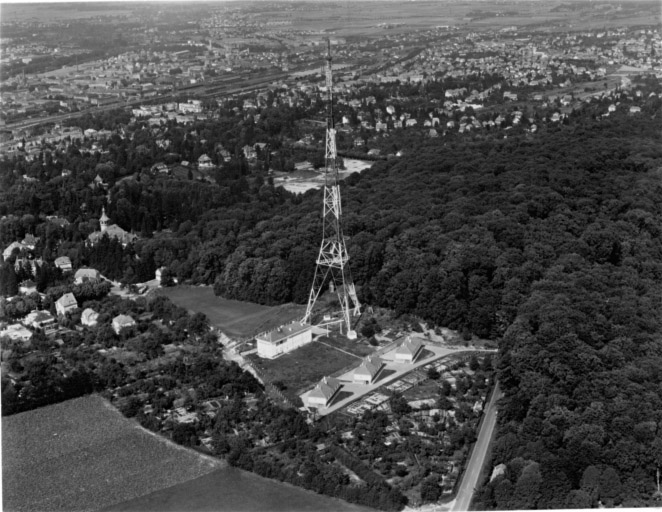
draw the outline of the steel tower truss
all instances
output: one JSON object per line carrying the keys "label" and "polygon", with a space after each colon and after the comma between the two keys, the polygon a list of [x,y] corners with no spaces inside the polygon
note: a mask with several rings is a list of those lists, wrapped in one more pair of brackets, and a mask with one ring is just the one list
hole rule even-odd
{"label": "steel tower truss", "polygon": [[313,308],[322,291],[328,284],[333,283],[341,307],[342,321],[345,326],[347,335],[350,339],[356,338],[356,333],[352,330],[350,308],[350,301],[353,306],[353,315],[360,314],[360,308],[348,263],[349,258],[342,230],[342,210],[340,188],[338,184],[338,176],[336,142],[336,132],[334,127],[332,99],[332,59],[330,49],[330,41],[328,41],[328,50],[326,60],[327,119],[325,162],[325,179],[323,209],[323,235],[314,278],[310,293],[307,307],[303,322],[310,321]]}

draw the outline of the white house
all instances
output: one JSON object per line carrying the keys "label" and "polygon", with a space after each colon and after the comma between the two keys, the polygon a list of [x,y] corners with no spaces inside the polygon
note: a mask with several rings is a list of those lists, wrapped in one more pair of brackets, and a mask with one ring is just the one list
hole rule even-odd
{"label": "white house", "polygon": [[44,328],[55,323],[55,319],[50,312],[43,310],[35,310],[26,316],[22,321],[24,325],[33,327],[34,328]]}
{"label": "white house", "polygon": [[258,356],[271,359],[283,354],[294,350],[312,341],[312,328],[310,324],[304,323],[295,322],[261,334],[256,336],[257,344]]}
{"label": "white house", "polygon": [[366,384],[372,384],[377,378],[384,366],[383,361],[377,356],[373,355],[367,357],[359,367],[353,372],[353,380],[356,382]]}
{"label": "white house", "polygon": [[77,301],[75,297],[72,293],[66,293],[55,302],[56,311],[59,316],[63,316],[67,313],[76,310],[78,307]]}
{"label": "white house", "polygon": [[424,346],[421,340],[417,338],[413,339],[409,337],[395,350],[395,362],[413,363],[419,356],[422,352]]}
{"label": "white house", "polygon": [[211,159],[208,155],[204,154],[198,158],[198,168],[201,169],[211,169],[215,166],[214,165]]}
{"label": "white house", "polygon": [[312,407],[327,407],[336,395],[341,387],[341,383],[337,379],[330,377],[324,377],[307,396],[308,405]]}
{"label": "white house", "polygon": [[33,280],[25,280],[19,284],[19,291],[20,293],[28,295],[37,291],[36,284]]}
{"label": "white house", "polygon": [[80,284],[86,281],[90,281],[99,280],[101,276],[99,272],[95,269],[86,268],[82,268],[77,270],[74,276],[75,280],[75,284]]}
{"label": "white house", "polygon": [[0,331],[0,337],[7,337],[15,341],[19,340],[24,341],[28,341],[32,336],[32,331],[23,326],[19,324],[13,324],[7,326],[4,330]]}
{"label": "white house", "polygon": [[6,261],[11,255],[14,250],[14,249],[18,249],[20,252],[29,248],[21,242],[17,242],[15,241],[10,244],[3,252],[3,259]]}
{"label": "white house", "polygon": [[66,256],[63,256],[56,258],[54,262],[55,266],[57,267],[64,272],[73,270],[72,269],[72,264],[70,258]]}
{"label": "white house", "polygon": [[136,323],[131,316],[121,314],[112,319],[112,327],[116,334],[119,334],[123,329],[131,327],[136,325]]}
{"label": "white house", "polygon": [[98,320],[99,313],[95,312],[92,308],[87,308],[82,312],[81,319],[81,324],[87,326],[92,327],[96,325]]}

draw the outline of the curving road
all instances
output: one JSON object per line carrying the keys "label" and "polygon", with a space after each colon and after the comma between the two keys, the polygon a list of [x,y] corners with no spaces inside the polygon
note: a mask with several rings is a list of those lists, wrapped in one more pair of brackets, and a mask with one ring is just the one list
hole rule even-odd
{"label": "curving road", "polygon": [[503,395],[497,382],[489,402],[484,412],[485,416],[476,442],[469,461],[462,476],[454,504],[451,508],[451,512],[461,512],[468,511],[472,500],[475,488],[479,484],[479,480],[493,432],[496,425],[497,412],[496,403],[498,399]]}

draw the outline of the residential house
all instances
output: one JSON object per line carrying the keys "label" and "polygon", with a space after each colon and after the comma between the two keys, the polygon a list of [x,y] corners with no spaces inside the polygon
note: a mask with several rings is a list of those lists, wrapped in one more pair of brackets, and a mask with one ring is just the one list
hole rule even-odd
{"label": "residential house", "polygon": [[86,281],[93,281],[101,279],[101,276],[98,270],[89,268],[81,268],[76,271],[74,275],[74,284],[80,284]]}
{"label": "residential house", "polygon": [[11,256],[15,249],[18,249],[19,251],[28,250],[29,248],[21,242],[17,242],[15,241],[10,244],[3,252],[3,258],[5,261]]}
{"label": "residential house", "polygon": [[158,174],[169,174],[169,170],[168,166],[164,163],[162,162],[154,164],[151,168],[151,172]]}
{"label": "residential house", "polygon": [[33,333],[28,329],[20,324],[10,324],[5,329],[0,331],[0,338],[7,337],[14,341],[27,341],[31,339]]}
{"label": "residential house", "polygon": [[36,284],[33,280],[25,280],[19,284],[19,293],[25,294],[28,295],[37,291]]}
{"label": "residential house", "polygon": [[245,145],[242,149],[247,160],[251,161],[257,159],[257,153],[253,146],[247,145]]}
{"label": "residential house", "polygon": [[25,258],[17,257],[14,264],[14,267],[17,273],[22,268],[26,269],[34,276],[36,277],[37,269],[43,265],[43,259],[40,258],[36,259]]}
{"label": "residential house", "polygon": [[27,234],[23,240],[21,242],[22,245],[29,249],[34,249],[39,239],[38,237],[35,237],[31,234]]}
{"label": "residential house", "polygon": [[214,168],[214,165],[211,159],[208,155],[204,154],[198,158],[198,168],[202,170],[206,170]]}
{"label": "residential house", "polygon": [[87,326],[92,327],[96,325],[98,321],[99,313],[95,312],[92,308],[87,308],[82,312],[81,319],[81,324]]}
{"label": "residential house", "polygon": [[43,329],[53,325],[56,321],[52,314],[48,311],[42,310],[36,310],[27,315],[22,321],[25,326],[29,326],[38,329]]}
{"label": "residential house", "polygon": [[63,256],[56,258],[54,262],[55,266],[64,272],[71,271],[72,269],[72,264],[70,258],[66,256]]}
{"label": "residential house", "polygon": [[64,316],[68,313],[74,311],[78,309],[78,305],[77,301],[75,297],[72,293],[66,293],[55,302],[56,311],[59,316]]}
{"label": "residential house", "polygon": [[112,319],[112,327],[115,332],[119,335],[122,330],[126,328],[129,328],[136,325],[136,323],[131,316],[121,314]]}

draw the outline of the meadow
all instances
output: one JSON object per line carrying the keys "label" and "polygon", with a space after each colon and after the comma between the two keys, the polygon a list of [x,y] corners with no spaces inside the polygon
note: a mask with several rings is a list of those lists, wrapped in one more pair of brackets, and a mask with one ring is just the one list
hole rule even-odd
{"label": "meadow", "polygon": [[176,304],[190,311],[203,313],[208,317],[210,324],[216,327],[229,336],[242,338],[249,337],[303,317],[304,311],[304,306],[293,304],[286,304],[274,307],[261,305],[253,303],[225,299],[214,295],[212,287],[198,286],[179,286],[161,289],[158,293],[164,295]]}
{"label": "meadow", "polygon": [[326,337],[272,360],[259,358],[256,354],[249,356],[252,363],[261,371],[264,378],[273,383],[280,383],[284,386],[283,393],[297,404],[300,393],[313,387],[322,377],[342,374],[346,370],[360,364],[362,357],[373,351],[372,347],[354,341],[350,342],[342,337],[333,335]]}

